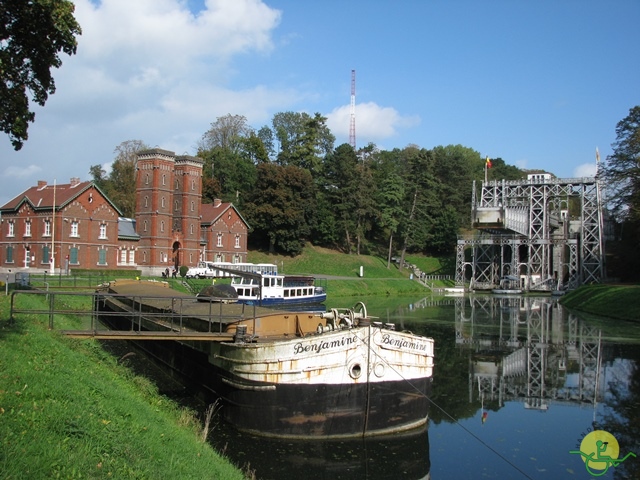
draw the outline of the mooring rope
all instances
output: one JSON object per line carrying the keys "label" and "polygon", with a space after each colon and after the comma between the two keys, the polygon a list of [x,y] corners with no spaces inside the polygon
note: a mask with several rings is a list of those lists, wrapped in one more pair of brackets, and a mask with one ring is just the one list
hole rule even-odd
{"label": "mooring rope", "polygon": [[377,354],[372,348],[369,341],[369,343],[362,340],[373,355],[380,360],[413,388],[417,393],[426,398],[428,402],[439,410],[454,423],[475,439],[482,445],[516,470],[529,480],[534,480],[534,479],[503,455],[463,425],[427,395],[425,394],[408,379],[407,379],[392,365],[385,359]]}

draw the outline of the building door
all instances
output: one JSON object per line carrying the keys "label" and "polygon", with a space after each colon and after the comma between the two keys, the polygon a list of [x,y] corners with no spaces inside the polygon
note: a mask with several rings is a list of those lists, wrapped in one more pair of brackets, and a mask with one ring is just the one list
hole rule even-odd
{"label": "building door", "polygon": [[175,269],[178,270],[181,264],[180,257],[180,244],[177,240],[176,242],[174,242],[172,247],[173,263]]}
{"label": "building door", "polygon": [[31,261],[31,255],[30,248],[28,247],[25,248],[24,262],[24,266],[25,268],[29,268]]}

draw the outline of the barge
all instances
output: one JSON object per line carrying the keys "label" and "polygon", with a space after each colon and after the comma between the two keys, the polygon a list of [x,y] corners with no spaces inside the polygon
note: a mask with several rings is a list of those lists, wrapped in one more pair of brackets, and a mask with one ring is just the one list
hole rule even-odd
{"label": "barge", "polygon": [[95,310],[101,321],[117,329],[137,329],[141,332],[176,329],[177,318],[181,329],[212,333],[211,339],[193,340],[165,340],[137,342],[157,359],[189,380],[196,382],[221,401],[223,418],[240,430],[259,435],[287,438],[341,438],[374,436],[408,431],[425,426],[427,422],[430,390],[434,365],[434,339],[396,330],[394,325],[378,322],[368,315],[365,305],[361,303],[350,309],[332,309],[325,312],[282,312],[242,304],[204,303],[165,288],[162,296],[139,283],[110,285],[106,291],[96,293]]}

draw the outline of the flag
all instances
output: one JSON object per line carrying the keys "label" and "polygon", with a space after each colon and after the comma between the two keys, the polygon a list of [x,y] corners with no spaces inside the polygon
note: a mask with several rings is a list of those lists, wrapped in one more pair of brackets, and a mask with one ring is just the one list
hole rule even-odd
{"label": "flag", "polygon": [[492,166],[492,164],[490,159],[487,155],[486,160],[486,166],[487,168],[491,168]]}
{"label": "flag", "polygon": [[488,417],[488,412],[484,411],[482,414],[481,422],[483,425],[486,421]]}

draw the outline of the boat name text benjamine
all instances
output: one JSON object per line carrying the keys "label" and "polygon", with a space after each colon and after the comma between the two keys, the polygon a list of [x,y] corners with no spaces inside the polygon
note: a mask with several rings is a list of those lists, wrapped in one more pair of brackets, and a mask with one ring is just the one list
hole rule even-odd
{"label": "boat name text benjamine", "polygon": [[[343,336],[343,337],[331,340],[325,340],[307,343],[300,342],[294,345],[294,354],[311,353],[318,353],[322,351],[351,345],[357,342],[357,336]],[[382,338],[382,345],[398,349],[416,350],[426,352],[429,344],[396,337],[386,333]]]}

